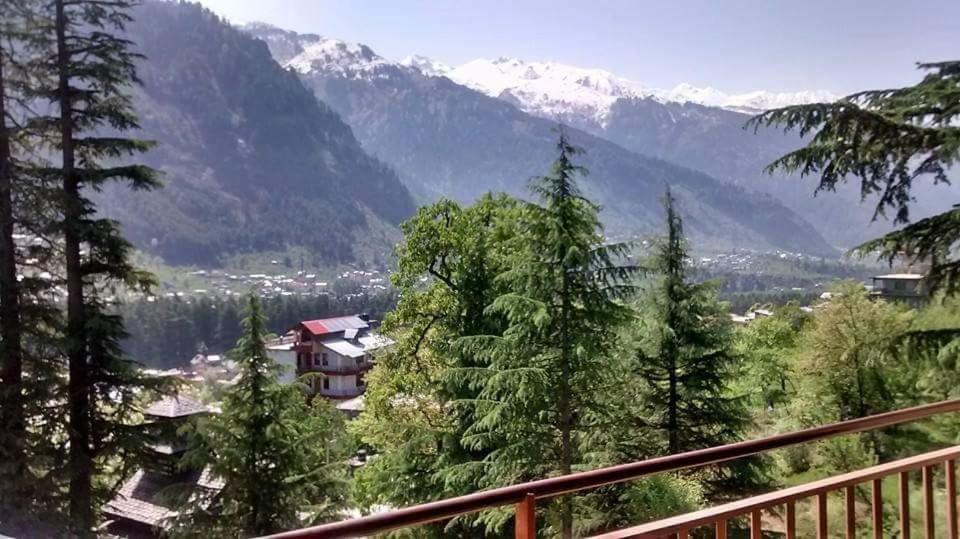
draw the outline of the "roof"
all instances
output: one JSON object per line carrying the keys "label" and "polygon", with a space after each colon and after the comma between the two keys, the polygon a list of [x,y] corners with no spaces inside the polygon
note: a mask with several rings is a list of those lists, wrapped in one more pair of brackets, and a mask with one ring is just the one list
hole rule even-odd
{"label": "roof", "polygon": [[124,483],[114,498],[105,505],[103,509],[104,513],[153,526],[160,526],[164,520],[176,516],[177,512],[171,508],[158,503],[159,493],[171,485],[171,479],[164,474],[142,470],[136,472],[128,481]]}
{"label": "roof", "polygon": [[184,417],[197,414],[209,412],[208,407],[199,401],[183,395],[175,395],[173,396],[166,396],[154,402],[144,410],[144,415],[159,417],[173,418]]}
{"label": "roof", "polygon": [[333,337],[325,339],[321,341],[321,345],[345,357],[354,358],[362,357],[366,353],[388,345],[394,342],[387,338],[377,335],[366,335],[353,340],[348,340],[338,337]]}
{"label": "roof", "polygon": [[356,315],[305,321],[299,323],[309,332],[315,336],[322,336],[342,332],[348,329],[365,329],[369,328],[369,323]]}
{"label": "roof", "polygon": [[123,484],[115,496],[103,508],[103,513],[156,527],[164,527],[164,520],[177,516],[177,512],[172,506],[172,500],[168,504],[164,498],[169,498],[164,491],[175,485],[186,486],[186,483],[191,483],[198,487],[211,490],[221,490],[225,482],[213,476],[209,468],[205,468],[202,472],[193,472],[187,479],[172,477],[166,474],[139,469],[132,477]]}
{"label": "roof", "polygon": [[901,273],[899,274],[893,274],[879,275],[874,277],[874,279],[889,279],[912,280],[920,280],[925,278],[924,274]]}

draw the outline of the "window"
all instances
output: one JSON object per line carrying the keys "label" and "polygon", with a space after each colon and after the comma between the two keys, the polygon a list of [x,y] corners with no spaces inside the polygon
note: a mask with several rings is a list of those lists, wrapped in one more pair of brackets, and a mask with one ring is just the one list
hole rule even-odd
{"label": "window", "polygon": [[362,373],[357,375],[356,376],[356,386],[359,387],[364,387],[365,385],[364,374]]}
{"label": "window", "polygon": [[312,365],[317,365],[317,354],[313,353],[315,354],[312,354]]}
{"label": "window", "polygon": [[324,378],[323,381],[322,386],[324,390],[329,390],[330,388],[330,379],[328,378]]}
{"label": "window", "polygon": [[297,355],[297,366],[298,368],[302,368],[303,358],[303,354],[299,353]]}
{"label": "window", "polygon": [[327,366],[328,364],[328,356],[326,352],[323,352],[321,356],[321,361],[323,366]]}

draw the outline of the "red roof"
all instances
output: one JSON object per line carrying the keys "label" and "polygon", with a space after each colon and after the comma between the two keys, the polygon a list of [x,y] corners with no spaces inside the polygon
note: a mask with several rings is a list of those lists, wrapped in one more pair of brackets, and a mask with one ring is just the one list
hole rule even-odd
{"label": "red roof", "polygon": [[322,336],[342,332],[348,329],[367,329],[370,325],[358,316],[354,315],[352,316],[346,316],[306,321],[301,322],[300,325],[308,331],[312,336]]}

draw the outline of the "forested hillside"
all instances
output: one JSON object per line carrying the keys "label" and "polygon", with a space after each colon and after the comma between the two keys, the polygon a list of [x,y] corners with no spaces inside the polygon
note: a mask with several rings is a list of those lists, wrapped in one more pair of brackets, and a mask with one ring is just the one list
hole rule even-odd
{"label": "forested hillside", "polygon": [[107,189],[100,198],[103,212],[122,221],[126,235],[139,247],[173,262],[216,265],[224,254],[269,250],[281,251],[287,246],[306,246],[315,257],[311,264],[330,264],[356,260],[360,253],[386,257],[395,238],[395,225],[414,212],[412,199],[389,166],[368,156],[336,113],[317,99],[292,75],[274,62],[264,44],[239,31],[196,4],[148,1],[134,10],[128,35],[145,58],[138,62],[142,87],[136,90],[135,103],[141,114],[141,136],[159,142],[146,161],[163,171],[164,189],[136,197],[122,190]]}

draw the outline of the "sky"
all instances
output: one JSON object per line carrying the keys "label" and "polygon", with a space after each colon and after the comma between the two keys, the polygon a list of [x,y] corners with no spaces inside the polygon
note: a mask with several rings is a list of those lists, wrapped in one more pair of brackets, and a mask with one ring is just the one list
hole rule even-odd
{"label": "sky", "polygon": [[384,57],[397,60],[415,52],[454,66],[476,58],[515,57],[530,61],[549,61],[607,70],[650,87],[670,88],[682,82],[711,87],[730,93],[764,89],[773,91],[828,90],[842,95],[859,90],[910,84],[919,79],[916,62],[960,58],[960,0],[514,0],[199,0],[206,6],[235,23],[262,21],[284,28],[367,44]]}

